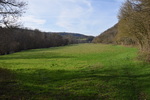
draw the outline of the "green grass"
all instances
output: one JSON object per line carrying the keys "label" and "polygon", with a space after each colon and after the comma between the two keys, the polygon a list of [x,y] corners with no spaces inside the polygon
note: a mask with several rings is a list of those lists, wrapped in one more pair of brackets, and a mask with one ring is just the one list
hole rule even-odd
{"label": "green grass", "polygon": [[37,49],[24,51],[8,55],[0,56],[0,90],[0,99],[4,99],[19,100],[17,99],[26,100],[146,100],[150,100],[150,65],[140,61],[136,60],[138,50],[135,48],[118,46],[114,45],[94,44],[79,44],[77,45],[71,45],[63,47],[59,47],[44,49]]}

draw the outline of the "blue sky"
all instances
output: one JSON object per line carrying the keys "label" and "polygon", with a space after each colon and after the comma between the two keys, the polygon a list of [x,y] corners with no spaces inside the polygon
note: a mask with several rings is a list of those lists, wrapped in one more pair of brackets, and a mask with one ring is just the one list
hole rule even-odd
{"label": "blue sky", "polygon": [[100,34],[102,32],[111,27],[118,22],[117,16],[119,9],[121,5],[124,0],[28,0],[28,4],[26,12],[21,19],[24,26],[32,29],[38,29],[42,31],[49,32],[72,32],[79,33],[83,34],[96,36]]}

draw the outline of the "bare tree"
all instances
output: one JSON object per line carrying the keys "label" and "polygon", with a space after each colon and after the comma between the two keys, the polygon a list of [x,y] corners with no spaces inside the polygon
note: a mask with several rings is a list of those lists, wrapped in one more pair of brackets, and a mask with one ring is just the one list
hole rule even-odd
{"label": "bare tree", "polygon": [[25,7],[27,4],[26,2],[19,0],[0,0],[0,25],[2,26],[6,25],[4,26],[8,27],[16,25],[17,19],[24,13]]}

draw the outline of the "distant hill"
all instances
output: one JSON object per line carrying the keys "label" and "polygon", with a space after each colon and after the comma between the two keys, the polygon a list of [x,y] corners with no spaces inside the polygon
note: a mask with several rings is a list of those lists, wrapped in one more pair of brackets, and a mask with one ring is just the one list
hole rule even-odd
{"label": "distant hill", "polygon": [[88,43],[92,42],[92,41],[94,38],[94,36],[89,36],[77,33],[61,32],[50,32],[48,33],[53,33],[58,34],[62,36],[68,40],[69,40],[70,45],[71,44],[76,43]]}
{"label": "distant hill", "polygon": [[111,44],[115,42],[115,36],[117,35],[118,31],[117,29],[118,25],[119,24],[115,24],[114,26],[108,29],[102,33],[98,36],[94,38],[92,42],[95,43],[100,43]]}

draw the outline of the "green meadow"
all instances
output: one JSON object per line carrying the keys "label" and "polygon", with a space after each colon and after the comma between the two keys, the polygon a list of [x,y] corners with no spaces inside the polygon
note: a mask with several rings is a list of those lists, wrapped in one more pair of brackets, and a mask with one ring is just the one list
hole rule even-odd
{"label": "green meadow", "polygon": [[138,49],[131,47],[125,47],[116,45],[94,44],[76,44],[67,46],[57,47],[42,49],[36,49],[19,52],[7,55],[0,55],[0,99],[5,100],[67,100],[150,100],[150,64],[137,60]]}

